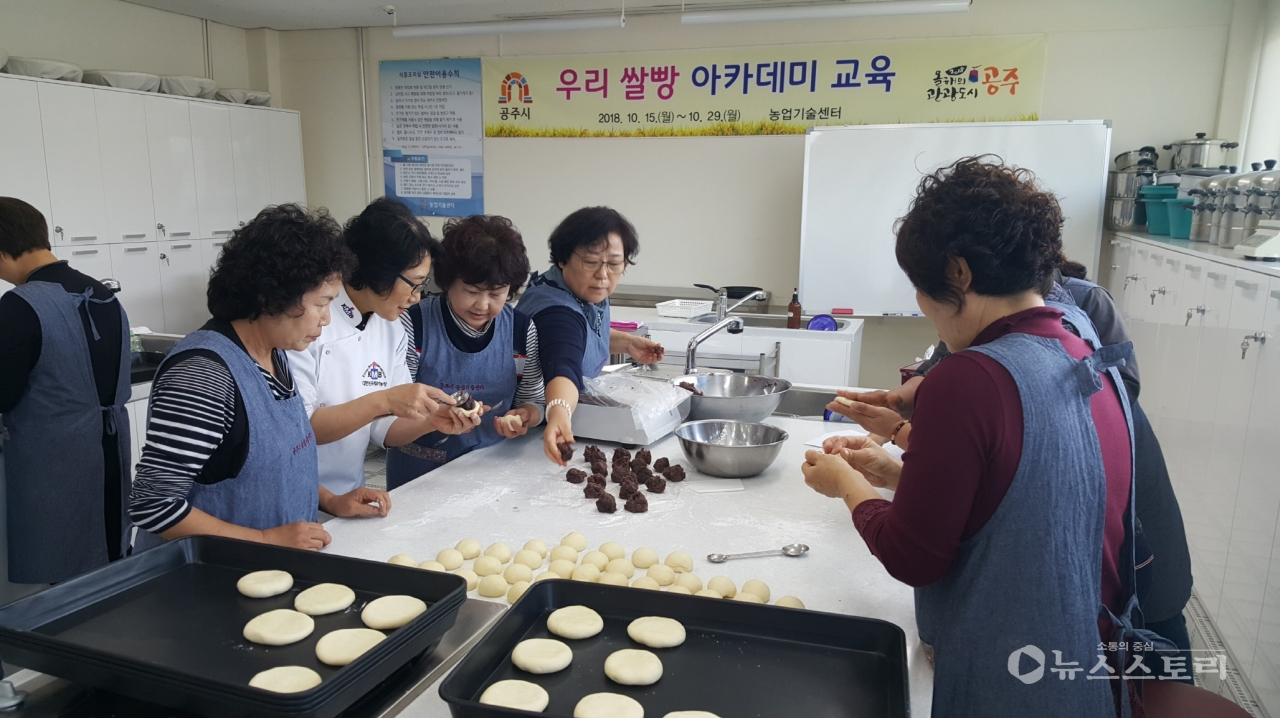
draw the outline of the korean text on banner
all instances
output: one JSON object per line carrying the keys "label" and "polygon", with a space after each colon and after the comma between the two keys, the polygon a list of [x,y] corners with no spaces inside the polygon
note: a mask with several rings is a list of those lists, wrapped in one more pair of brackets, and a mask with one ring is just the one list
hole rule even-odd
{"label": "korean text on banner", "polygon": [[483,185],[481,63],[479,59],[436,59],[432,60],[386,61],[380,63],[380,80],[385,194],[406,204],[419,216],[464,216],[483,213]]}

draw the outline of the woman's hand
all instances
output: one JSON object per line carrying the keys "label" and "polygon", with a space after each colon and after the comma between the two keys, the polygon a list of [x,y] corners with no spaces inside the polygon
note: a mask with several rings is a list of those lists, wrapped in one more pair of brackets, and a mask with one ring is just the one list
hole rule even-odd
{"label": "woman's hand", "polygon": [[319,523],[303,521],[299,521],[262,531],[262,542],[279,546],[317,551],[328,545],[332,541],[331,537]]}
{"label": "woman's hand", "polygon": [[822,495],[841,499],[852,513],[864,501],[882,498],[862,475],[839,456],[823,453],[815,450],[806,452],[805,461],[801,468],[806,484]]}
{"label": "woman's hand", "polygon": [[833,401],[827,405],[826,409],[850,418],[872,434],[886,437],[891,435],[894,429],[903,419],[895,410],[882,406],[875,405],[852,399],[860,393],[841,390],[837,392],[839,396],[852,401],[848,406],[839,401]]}
{"label": "woman's hand", "polygon": [[864,436],[831,437],[824,442],[823,450],[826,454],[841,458],[853,469],[865,478],[870,485],[896,491],[901,475],[902,462],[891,455],[871,437]]}
{"label": "woman's hand", "polygon": [[444,434],[457,435],[466,433],[480,425],[482,416],[490,407],[486,405],[480,404],[480,411],[473,415],[466,415],[454,410],[454,406],[442,405],[431,415],[429,422],[432,431],[437,431]]}
{"label": "woman's hand", "polygon": [[544,435],[544,452],[550,460],[560,466],[566,466],[567,462],[562,459],[559,448],[560,443],[574,444],[575,440],[572,431],[572,422],[570,413],[562,405],[548,406]]}
{"label": "woman's hand", "polygon": [[[498,433],[505,438],[510,439],[525,435],[531,427],[537,423],[538,418],[536,409],[528,405],[524,405],[508,411],[505,415],[494,417],[494,426]],[[511,421],[506,417],[518,417],[520,421]]]}
{"label": "woman's hand", "polygon": [[441,404],[452,406],[455,402],[450,395],[437,388],[415,382],[393,387],[383,391],[386,407],[386,413],[401,418],[421,421],[426,419],[440,408]]}
{"label": "woman's hand", "polygon": [[899,414],[901,419],[910,419],[913,411],[916,391],[925,378],[917,376],[909,380],[893,390],[864,392],[838,391],[839,395],[851,400],[872,406],[890,409]]}
{"label": "woman's hand", "polygon": [[322,502],[321,509],[327,513],[338,517],[387,516],[391,507],[391,500],[388,492],[368,487],[360,487],[343,495],[334,495]]}
{"label": "woman's hand", "polygon": [[641,336],[631,336],[625,351],[633,358],[643,364],[653,364],[662,360],[665,355],[665,348],[658,343]]}

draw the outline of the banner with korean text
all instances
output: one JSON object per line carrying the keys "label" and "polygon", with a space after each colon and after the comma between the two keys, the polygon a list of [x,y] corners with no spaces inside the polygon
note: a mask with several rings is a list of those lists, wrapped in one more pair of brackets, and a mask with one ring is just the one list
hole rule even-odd
{"label": "banner with korean text", "polygon": [[550,57],[485,58],[484,65],[485,134],[489,137],[586,137],[798,134],[815,125],[1038,120],[1047,47],[1044,35],[916,40]]}

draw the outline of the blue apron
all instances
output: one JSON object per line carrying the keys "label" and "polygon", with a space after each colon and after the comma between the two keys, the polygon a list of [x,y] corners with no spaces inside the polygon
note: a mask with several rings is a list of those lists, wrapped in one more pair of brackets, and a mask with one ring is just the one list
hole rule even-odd
{"label": "blue apron", "polygon": [[501,416],[511,409],[518,385],[517,372],[513,351],[514,311],[508,304],[494,320],[493,335],[485,349],[477,353],[459,351],[448,338],[444,322],[454,320],[443,316],[447,310],[439,297],[428,297],[421,302],[421,333],[423,344],[416,381],[452,393],[464,388],[478,401],[490,407],[482,418],[480,425],[465,434],[453,435],[432,432],[407,445],[387,452],[387,488],[395,488],[473,450],[498,443],[503,439],[494,426],[492,417]]}
{"label": "blue apron", "polygon": [[[596,378],[609,359],[611,314],[609,299],[597,304],[584,303],[566,287],[560,268],[554,266],[541,275],[535,273],[516,308],[524,315],[534,319],[539,312],[551,307],[565,307],[581,314],[586,322],[586,345],[582,361],[582,375],[587,378]],[[540,334],[540,343],[544,346],[556,340],[553,336]]]}
{"label": "blue apron", "polygon": [[[115,297],[101,300],[92,298],[92,288],[81,294],[68,293],[60,284],[33,280],[10,290],[30,304],[40,322],[42,338],[41,354],[29,378],[29,389],[18,404],[2,418],[10,436],[4,448],[7,494],[8,580],[17,583],[52,583],[62,581],[108,563],[104,506],[104,455],[101,438],[104,432],[115,437],[120,465],[121,536],[117,538],[123,556],[132,527],[127,515],[131,457],[128,413],[124,406],[131,395],[129,346],[122,340],[119,374],[114,401],[110,406],[100,406],[91,359],[79,310],[87,302],[103,304],[117,301]],[[127,316],[121,308],[122,336],[129,337]],[[97,328],[89,318],[95,341],[100,341]]]}
{"label": "blue apron", "polygon": [[[934,647],[936,659],[932,713],[939,718],[962,716],[1108,717],[1115,715],[1110,680],[1086,680],[1099,655],[1098,618],[1111,613],[1101,603],[1101,561],[1107,497],[1106,475],[1088,398],[1104,387],[1099,371],[1108,370],[1118,388],[1124,386],[1115,367],[1132,346],[1106,347],[1077,362],[1057,340],[1012,333],[990,343],[969,349],[995,359],[1010,372],[1019,390],[1024,420],[1022,456],[1016,475],[997,511],[977,534],[965,541],[947,575],[936,584],[916,589],[916,613],[921,639]],[[1074,323],[1084,317],[1082,335],[1093,334],[1092,325],[1077,307],[1056,306]],[[1061,680],[1053,667],[1082,668],[1072,680]],[[1132,578],[1132,557],[1124,557],[1121,578]],[[1127,396],[1118,392],[1131,428]],[[1127,692],[1122,692],[1123,715],[1129,715]],[[1129,530],[1132,535],[1132,488]]]}
{"label": "blue apron", "polygon": [[[172,358],[187,350],[203,349],[215,352],[229,368],[245,408],[249,427],[249,449],[244,463],[237,476],[210,485],[194,483],[187,498],[191,506],[225,522],[248,528],[263,530],[301,521],[316,521],[319,497],[318,463],[315,439],[300,396],[278,401],[254,360],[230,339],[216,331],[200,330],[189,335],[176,345],[158,371],[162,373]],[[135,552],[164,543],[164,539],[149,532],[139,531],[135,541]]]}

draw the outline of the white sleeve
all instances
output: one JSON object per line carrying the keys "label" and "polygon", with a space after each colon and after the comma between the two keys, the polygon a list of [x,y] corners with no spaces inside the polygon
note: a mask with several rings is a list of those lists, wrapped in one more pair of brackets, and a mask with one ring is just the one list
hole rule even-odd
{"label": "white sleeve", "polygon": [[307,349],[300,351],[286,351],[297,394],[301,397],[308,417],[312,415],[316,407],[317,395],[319,353],[321,349],[319,341],[312,343]]}
{"label": "white sleeve", "polygon": [[[401,324],[397,322],[388,330],[396,338],[395,345],[391,354],[391,363],[388,388],[411,383],[413,379],[407,363],[407,355],[409,339]],[[385,449],[385,438],[391,426],[398,419],[393,415],[376,418],[370,425],[371,434],[370,441]]]}

